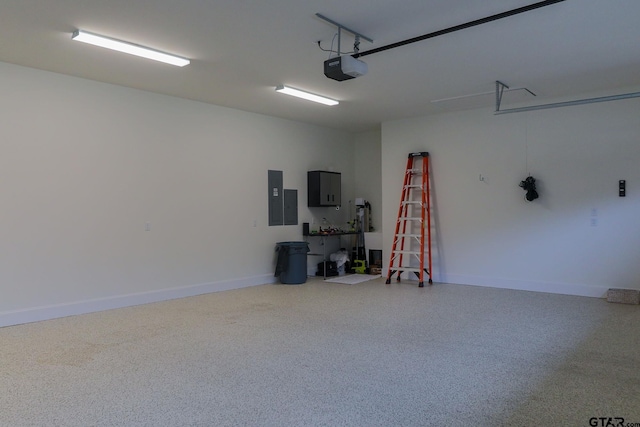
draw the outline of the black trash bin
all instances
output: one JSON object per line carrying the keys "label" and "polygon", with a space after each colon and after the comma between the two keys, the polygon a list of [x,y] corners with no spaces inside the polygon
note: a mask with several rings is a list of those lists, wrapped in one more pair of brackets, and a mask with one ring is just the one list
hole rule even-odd
{"label": "black trash bin", "polygon": [[307,276],[307,254],[309,251],[308,243],[304,241],[299,242],[278,242],[276,246],[276,250],[278,254],[275,276],[280,278],[280,282],[284,284],[301,284],[306,282]]}

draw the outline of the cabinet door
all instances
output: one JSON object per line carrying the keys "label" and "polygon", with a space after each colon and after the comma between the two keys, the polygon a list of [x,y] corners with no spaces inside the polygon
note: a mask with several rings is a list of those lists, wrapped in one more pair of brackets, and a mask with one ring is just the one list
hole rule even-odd
{"label": "cabinet door", "polygon": [[337,173],[330,174],[330,180],[329,197],[331,201],[331,206],[337,206],[341,205],[341,174]]}
{"label": "cabinet door", "polygon": [[323,205],[330,206],[334,204],[335,197],[332,193],[333,179],[333,174],[324,172],[320,172],[320,204]]}

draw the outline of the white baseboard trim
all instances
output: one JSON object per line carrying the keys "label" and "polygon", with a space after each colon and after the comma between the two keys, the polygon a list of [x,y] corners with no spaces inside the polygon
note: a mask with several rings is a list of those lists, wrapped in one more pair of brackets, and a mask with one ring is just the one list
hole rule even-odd
{"label": "white baseboard trim", "polygon": [[[561,283],[556,283],[510,279],[462,275],[448,274],[446,275],[434,275],[433,280],[439,283],[456,284],[497,288],[528,291],[569,295],[602,298],[606,298],[608,287],[602,287],[586,285]],[[388,277],[388,269],[383,270],[383,277]],[[408,280],[414,280],[410,275]]]}
{"label": "white baseboard trim", "polygon": [[21,310],[0,313],[0,327],[9,326],[95,312],[181,298],[266,284],[274,283],[278,280],[271,274],[215,282],[137,293],[54,305],[37,307]]}
{"label": "white baseboard trim", "polygon": [[[101,311],[181,298],[272,283],[276,282],[277,278],[270,274],[236,279],[139,293],[54,305],[37,307],[21,310],[0,313],[0,327],[3,327]],[[447,275],[443,277],[434,277],[434,282],[499,288],[601,298],[606,298],[608,288],[583,285],[489,278],[484,277],[460,275]],[[388,275],[385,270],[384,276]]]}
{"label": "white baseboard trim", "polygon": [[585,285],[531,281],[496,278],[489,278],[473,276],[457,275],[447,275],[441,279],[445,283],[471,285],[497,288],[528,291],[580,296],[602,298],[606,297],[608,288]]}

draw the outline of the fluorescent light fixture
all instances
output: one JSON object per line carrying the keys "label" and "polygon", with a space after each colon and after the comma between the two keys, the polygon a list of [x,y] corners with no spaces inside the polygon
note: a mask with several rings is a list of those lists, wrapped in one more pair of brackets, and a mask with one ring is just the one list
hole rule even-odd
{"label": "fluorescent light fixture", "polygon": [[286,86],[282,85],[278,85],[275,90],[277,92],[297,97],[322,104],[331,106],[340,104],[335,100],[318,95]]}
{"label": "fluorescent light fixture", "polygon": [[75,30],[72,35],[72,40],[80,41],[97,46],[106,48],[158,61],[174,65],[181,67],[189,64],[190,60],[185,58],[179,57],[152,49],[138,45],[106,37],[80,30]]}

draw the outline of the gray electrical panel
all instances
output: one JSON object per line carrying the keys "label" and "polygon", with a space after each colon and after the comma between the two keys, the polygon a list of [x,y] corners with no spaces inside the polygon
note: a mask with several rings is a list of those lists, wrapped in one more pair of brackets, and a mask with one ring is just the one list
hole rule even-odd
{"label": "gray electrical panel", "polygon": [[298,198],[296,189],[283,189],[283,171],[268,170],[268,192],[269,226],[294,225],[298,225]]}
{"label": "gray electrical panel", "polygon": [[268,187],[269,192],[268,196],[269,204],[269,226],[280,225],[284,225],[284,218],[283,171],[269,170],[268,173]]}
{"label": "gray electrical panel", "polygon": [[284,225],[298,225],[298,203],[297,190],[293,189],[284,189]]}

